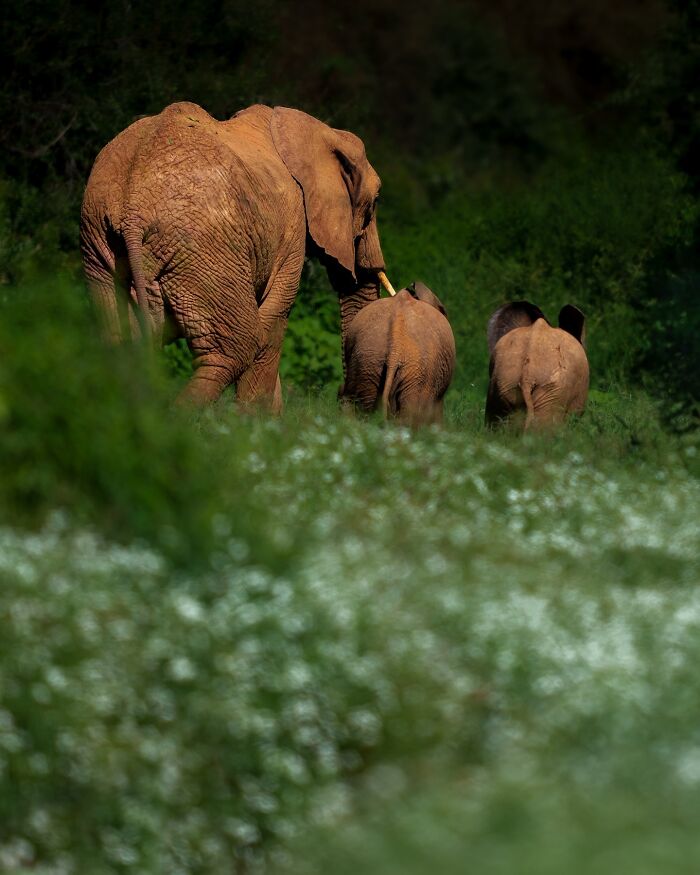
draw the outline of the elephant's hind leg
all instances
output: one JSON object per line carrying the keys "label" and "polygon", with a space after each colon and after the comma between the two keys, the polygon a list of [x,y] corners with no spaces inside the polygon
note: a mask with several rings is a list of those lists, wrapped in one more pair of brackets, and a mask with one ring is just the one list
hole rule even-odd
{"label": "elephant's hind leg", "polygon": [[[513,393],[513,389],[509,392],[503,389],[492,376],[489,384],[485,409],[485,423],[487,427],[494,428],[503,424],[513,412],[517,405],[510,397]],[[520,401],[523,405],[522,398],[520,395]]]}
{"label": "elephant's hind leg", "polygon": [[237,380],[236,388],[237,400],[241,405],[260,404],[276,415],[282,413],[282,402],[281,387],[278,373],[283,343],[289,314],[298,289],[303,263],[303,250],[299,249],[288,256],[277,273],[271,278],[262,297],[259,309],[260,331],[260,344],[253,361]]}
{"label": "elephant's hind leg", "polygon": [[423,389],[405,396],[401,399],[398,411],[398,420],[412,427],[417,427],[435,424],[441,424],[443,420],[443,400],[436,400],[433,390]]}
{"label": "elephant's hind leg", "polygon": [[566,414],[566,409],[561,400],[559,388],[554,383],[543,383],[532,387],[531,397],[532,401],[532,415],[525,420],[525,431],[545,431],[562,424]]}
{"label": "elephant's hind leg", "polygon": [[275,414],[280,414],[282,410],[281,386],[278,372],[284,335],[288,318],[280,316],[275,319],[272,324],[262,328],[265,339],[256,354],[254,360],[237,381],[236,388],[237,401],[242,405],[261,404]]}
{"label": "elephant's hind leg", "polygon": [[178,397],[178,402],[204,404],[215,401],[228,386],[236,381],[254,359],[258,348],[259,320],[252,287],[245,291],[217,286],[210,277],[207,281],[188,283],[186,296],[171,297],[169,303],[175,319],[187,341],[193,355],[195,372]]}

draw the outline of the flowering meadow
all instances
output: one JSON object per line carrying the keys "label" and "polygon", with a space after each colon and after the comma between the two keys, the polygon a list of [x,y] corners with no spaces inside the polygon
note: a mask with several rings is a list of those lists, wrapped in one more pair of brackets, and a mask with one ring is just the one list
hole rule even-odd
{"label": "flowering meadow", "polygon": [[[0,875],[698,875],[700,871],[700,366],[700,0],[444,0],[428,3],[308,0],[156,0],[102,4],[29,0],[3,8],[0,153]],[[455,336],[457,359],[443,427],[412,430],[338,409],[336,391],[343,378],[337,289],[349,285],[313,226],[319,220],[348,241],[356,238],[370,179],[356,141],[330,133],[292,149],[303,163],[309,247],[281,352],[282,418],[236,409],[233,389],[205,411],[184,410],[173,403],[195,364],[184,337],[156,352],[139,344],[103,345],[84,281],[79,243],[81,203],[96,155],[126,127],[178,100],[193,101],[220,121],[253,104],[297,108],[360,139],[383,184],[377,218],[385,269],[396,290],[421,279],[441,298]],[[139,159],[112,180],[126,200],[103,228],[115,252],[120,319],[130,279],[121,236],[141,212],[151,255],[141,260],[151,302],[161,294],[166,317],[178,284],[202,336],[216,335],[198,296],[220,287],[221,266],[197,260],[211,229],[193,230],[197,211],[232,229],[231,252],[216,251],[233,270],[227,301],[248,275],[262,299],[288,271],[284,247],[304,229],[289,225],[275,256],[283,202],[237,186],[274,170],[262,129],[234,161],[223,142],[208,174],[177,158],[178,144],[140,140],[139,155],[163,154],[163,186],[142,182]],[[553,321],[567,302],[585,313],[591,391],[586,412],[555,433],[523,435],[484,428],[488,318],[502,303],[532,301]],[[201,207],[157,199],[175,173],[189,179]],[[239,310],[215,308],[235,345]],[[352,205],[352,229],[335,220]]]}
{"label": "flowering meadow", "polygon": [[[645,397],[595,395],[584,418],[555,435],[521,436],[484,430],[480,397],[452,397],[445,427],[415,431],[339,413],[331,399],[291,396],[283,419],[238,415],[227,398],[203,414],[177,414],[136,393],[129,413],[134,436],[111,419],[113,457],[136,458],[140,441],[149,444],[146,465],[120,469],[119,491],[102,472],[106,499],[90,492],[47,511],[38,500],[36,518],[15,525],[5,512],[0,531],[0,872],[69,875],[118,873],[345,872],[692,872],[700,860],[696,826],[700,813],[700,487],[697,440],[666,435]],[[210,513],[173,523],[182,495],[160,479],[158,461],[175,452],[189,461],[181,471],[182,491],[208,489]],[[108,512],[122,494],[126,506],[147,488],[158,531]],[[47,442],[33,454],[58,497],[68,468]],[[1,382],[7,412],[29,432],[22,399]],[[157,445],[140,417],[145,408],[159,410],[166,436]],[[82,448],[83,470],[109,468],[111,455]],[[6,504],[23,493],[4,482]]]}

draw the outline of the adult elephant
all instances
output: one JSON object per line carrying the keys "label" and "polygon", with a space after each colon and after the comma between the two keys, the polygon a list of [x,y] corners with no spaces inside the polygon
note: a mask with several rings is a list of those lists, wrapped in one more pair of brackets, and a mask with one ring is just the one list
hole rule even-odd
{"label": "adult elephant", "polygon": [[353,317],[365,304],[379,297],[379,278],[386,280],[376,221],[376,205],[381,181],[367,159],[362,141],[351,133],[335,129],[296,109],[253,105],[221,123],[196,104],[181,102],[169,106],[158,115],[138,120],[112,140],[98,155],[87,184],[81,215],[81,243],[87,280],[108,338],[118,341],[130,336],[151,335],[160,342],[184,336],[193,354],[195,371],[180,398],[197,402],[213,401],[232,382],[241,401],[267,400],[275,409],[281,407],[278,373],[282,342],[307,252],[320,256],[339,295],[343,338]]}
{"label": "adult elephant", "polygon": [[526,300],[505,304],[493,313],[489,321],[487,332],[490,355],[490,377],[486,406],[486,422],[493,425],[523,413],[525,429],[561,423],[569,413],[582,413],[586,403],[589,385],[589,368],[585,347],[585,318],[582,312],[572,305],[566,305],[560,310],[557,328],[551,326],[540,309]]}

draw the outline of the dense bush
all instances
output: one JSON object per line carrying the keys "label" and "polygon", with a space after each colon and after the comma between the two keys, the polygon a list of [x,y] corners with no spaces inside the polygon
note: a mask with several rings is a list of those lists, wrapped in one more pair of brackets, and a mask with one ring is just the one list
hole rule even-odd
{"label": "dense bush", "polygon": [[[457,337],[458,367],[455,384],[462,391],[474,382],[483,387],[487,372],[485,327],[489,314],[504,300],[526,298],[540,305],[553,321],[563,303],[572,302],[586,312],[593,385],[603,387],[639,379],[639,365],[648,359],[655,317],[651,305],[661,287],[671,279],[677,253],[684,252],[692,241],[698,211],[694,200],[684,191],[684,178],[652,148],[641,148],[633,158],[624,150],[584,150],[546,162],[530,180],[511,183],[506,191],[501,180],[484,180],[480,186],[463,184],[437,205],[410,202],[390,211],[382,226],[385,254],[394,283],[400,285],[421,277],[444,300]],[[386,200],[401,203],[401,192],[390,174],[385,184]]]}
{"label": "dense bush", "polygon": [[338,387],[342,381],[342,373],[339,306],[337,295],[332,289],[326,273],[318,261],[307,259],[302,277],[299,292],[293,308],[284,344],[280,373],[284,384],[290,383],[305,389],[317,389],[323,387]]}
{"label": "dense bush", "polygon": [[58,280],[25,287],[20,295],[6,293],[0,307],[0,517],[6,523],[35,524],[56,507],[69,507],[77,519],[100,520],[101,527],[117,538],[145,538],[182,556],[192,556],[200,548],[206,552],[211,521],[211,497],[215,476],[182,417],[170,409],[154,363],[140,348],[107,349],[101,342],[84,292],[79,286]]}

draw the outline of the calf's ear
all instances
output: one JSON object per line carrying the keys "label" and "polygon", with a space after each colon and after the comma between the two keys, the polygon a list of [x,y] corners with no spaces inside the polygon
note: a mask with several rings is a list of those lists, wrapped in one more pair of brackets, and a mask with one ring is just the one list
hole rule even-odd
{"label": "calf's ear", "polygon": [[425,284],[420,281],[413,281],[407,288],[415,298],[434,307],[446,317],[448,316],[444,306],[440,300]]}
{"label": "calf's ear", "polygon": [[569,333],[574,337],[585,347],[586,334],[585,329],[585,317],[581,310],[572,305],[567,304],[560,310],[558,320],[559,328]]}
{"label": "calf's ear", "polygon": [[496,310],[490,317],[487,328],[487,336],[489,352],[491,355],[499,339],[515,328],[530,326],[540,318],[547,320],[539,307],[527,301],[517,301],[505,304]]}

